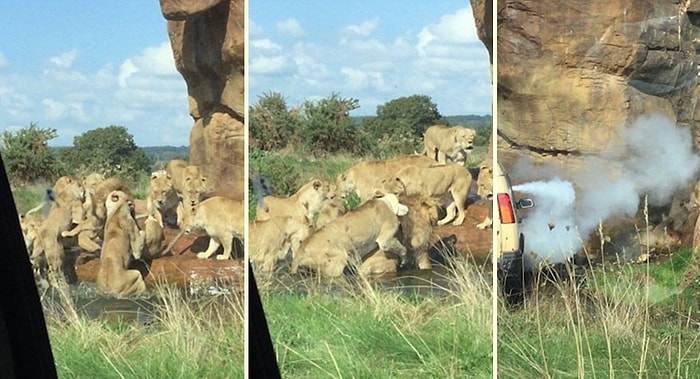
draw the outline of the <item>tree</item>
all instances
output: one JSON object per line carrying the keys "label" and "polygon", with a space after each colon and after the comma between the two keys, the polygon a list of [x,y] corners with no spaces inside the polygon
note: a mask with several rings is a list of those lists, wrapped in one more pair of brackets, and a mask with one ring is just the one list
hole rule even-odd
{"label": "tree", "polygon": [[250,108],[250,119],[249,126],[251,147],[257,148],[269,151],[284,148],[298,138],[297,134],[300,128],[301,122],[300,116],[298,111],[288,109],[285,98],[279,93],[273,92],[264,94],[255,105]]}
{"label": "tree", "polygon": [[347,99],[340,97],[337,93],[318,101],[306,101],[303,107],[302,128],[302,135],[304,147],[314,154],[335,153],[345,151],[354,151],[356,127],[349,115],[350,111],[359,108],[359,100],[351,98]]}
{"label": "tree", "polygon": [[40,128],[37,123],[31,122],[28,127],[15,131],[4,131],[2,135],[2,145],[0,151],[11,182],[15,185],[31,183],[40,179],[52,181],[61,173],[55,155],[48,146],[48,141],[57,137],[57,129],[45,128]]}
{"label": "tree", "polygon": [[62,157],[66,162],[79,171],[84,173],[91,172],[99,172],[109,176],[119,175],[128,176],[140,172],[150,172],[150,162],[144,151],[135,144],[132,136],[124,126],[112,126],[94,129],[75,137],[73,147],[62,151]]}
{"label": "tree", "polygon": [[428,95],[413,95],[395,99],[377,107],[377,116],[363,120],[363,128],[377,140],[378,150],[375,155],[384,155],[388,152],[395,153],[411,153],[415,150],[420,148],[423,134],[428,127],[441,122],[442,117],[438,111],[437,106]]}

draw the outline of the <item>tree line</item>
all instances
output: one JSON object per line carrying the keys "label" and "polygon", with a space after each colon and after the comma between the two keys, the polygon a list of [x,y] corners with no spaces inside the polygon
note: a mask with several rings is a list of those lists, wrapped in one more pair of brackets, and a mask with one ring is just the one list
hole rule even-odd
{"label": "tree line", "polygon": [[379,158],[385,158],[399,153],[408,154],[422,150],[422,135],[429,126],[437,124],[453,125],[457,123],[477,130],[476,145],[487,145],[491,130],[491,117],[474,115],[445,117],[441,115],[436,104],[427,95],[415,95],[397,98],[377,107],[376,116],[350,117],[349,113],[359,107],[359,100],[351,98],[344,98],[336,93],[316,101],[307,101],[297,107],[290,107],[282,94],[275,92],[270,92],[262,95],[255,104],[250,107],[249,120],[250,150],[257,149],[268,151],[275,151],[287,149],[302,150],[317,156],[342,153]]}
{"label": "tree line", "polygon": [[82,175],[92,172],[98,172],[108,176],[119,176],[129,180],[151,171],[152,162],[143,150],[134,143],[133,137],[125,127],[115,125],[91,130],[75,137],[72,147],[50,148],[47,143],[58,136],[56,129],[40,127],[37,123],[32,122],[28,127],[13,131],[4,131],[0,140],[0,152],[12,186],[21,186],[40,181],[53,181],[61,175]]}

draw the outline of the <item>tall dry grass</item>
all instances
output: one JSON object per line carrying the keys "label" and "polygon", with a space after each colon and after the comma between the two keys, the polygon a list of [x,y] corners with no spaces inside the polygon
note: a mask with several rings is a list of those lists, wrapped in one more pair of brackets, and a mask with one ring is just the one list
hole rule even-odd
{"label": "tall dry grass", "polygon": [[[305,279],[285,280],[286,284],[280,285],[278,277],[263,277],[258,281],[262,300],[282,375],[286,378],[319,377],[367,377],[486,378],[492,376],[491,302],[490,279],[473,263],[463,260],[446,270],[442,276],[408,278],[404,277],[387,282],[352,275],[327,282],[315,277]],[[412,281],[412,285],[396,285],[399,280]]]}
{"label": "tall dry grass", "polygon": [[244,315],[242,298],[236,294],[223,294],[215,296],[197,297],[187,295],[179,288],[159,284],[154,290],[155,298],[147,310],[139,308],[138,312],[149,312],[148,316],[137,318],[146,322],[138,322],[128,317],[120,318],[91,318],[81,313],[80,309],[66,310],[64,304],[47,308],[45,312],[55,361],[60,378],[82,377],[121,378],[131,377],[192,378],[228,378],[244,376],[244,342],[243,337]]}

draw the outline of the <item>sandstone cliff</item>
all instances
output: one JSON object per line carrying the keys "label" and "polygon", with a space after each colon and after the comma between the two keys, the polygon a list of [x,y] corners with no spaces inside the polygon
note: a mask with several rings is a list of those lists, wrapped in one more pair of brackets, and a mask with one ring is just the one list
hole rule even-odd
{"label": "sandstone cliff", "polygon": [[242,198],[244,189],[244,66],[244,0],[160,0],[161,11],[168,22],[168,31],[177,69],[185,79],[188,90],[190,113],[195,122],[190,135],[190,163],[204,166],[211,190],[234,197]]}
{"label": "sandstone cliff", "polygon": [[700,117],[698,105],[700,61],[695,48],[700,48],[700,1],[661,2],[652,0],[635,0],[619,2],[576,0],[564,2],[532,0],[499,0],[497,4],[498,94],[498,144],[499,158],[507,167],[519,156],[529,154],[541,161],[554,159],[573,164],[577,157],[597,153],[615,143],[621,127],[643,114],[658,113],[666,115],[678,125],[691,128],[696,136]]}

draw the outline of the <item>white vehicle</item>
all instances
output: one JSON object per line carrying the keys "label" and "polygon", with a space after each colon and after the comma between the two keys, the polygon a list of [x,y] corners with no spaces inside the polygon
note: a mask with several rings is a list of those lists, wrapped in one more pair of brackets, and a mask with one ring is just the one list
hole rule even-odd
{"label": "white vehicle", "polygon": [[497,260],[498,277],[505,297],[508,303],[515,304],[522,302],[523,298],[524,279],[523,264],[524,236],[520,230],[520,218],[518,210],[533,207],[535,203],[530,199],[521,199],[515,202],[509,177],[505,174],[502,166],[498,162],[494,168],[494,174],[493,191],[498,211],[493,220],[493,226],[496,231],[495,255]]}

